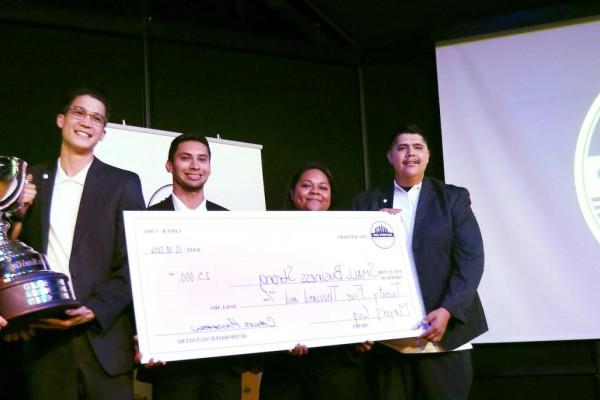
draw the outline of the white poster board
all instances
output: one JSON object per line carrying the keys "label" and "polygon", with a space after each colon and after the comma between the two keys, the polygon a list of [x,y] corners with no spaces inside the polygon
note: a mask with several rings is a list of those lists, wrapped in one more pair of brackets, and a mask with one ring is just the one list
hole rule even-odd
{"label": "white poster board", "polygon": [[[149,204],[152,197],[156,193],[152,203],[156,203],[169,195],[171,191],[170,185],[172,181],[171,174],[166,171],[165,166],[167,160],[169,146],[174,137],[181,133],[108,123],[106,130],[106,137],[95,147],[95,155],[108,164],[137,173],[141,179],[145,203]],[[211,175],[205,187],[206,198],[231,210],[250,211],[264,211],[266,208],[261,158],[262,145],[246,143],[215,138],[208,138],[212,155],[211,160]]]}

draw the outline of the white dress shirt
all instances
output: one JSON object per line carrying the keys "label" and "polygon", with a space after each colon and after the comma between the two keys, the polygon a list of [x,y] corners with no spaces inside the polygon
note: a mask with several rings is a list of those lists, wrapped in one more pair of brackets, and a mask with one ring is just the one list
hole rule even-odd
{"label": "white dress shirt", "polygon": [[185,205],[173,192],[172,194],[173,204],[176,212],[177,211],[198,212],[207,212],[206,199],[205,197],[202,202],[195,208],[190,208]]}
{"label": "white dress shirt", "polygon": [[[418,272],[416,268],[412,246],[413,233],[414,229],[415,216],[421,188],[421,183],[414,186],[408,191],[405,190],[394,181],[394,191],[393,208],[402,210],[399,214],[406,232],[406,246],[411,269],[413,276],[418,277]],[[425,308],[421,298],[419,301],[419,306],[423,315],[425,315]],[[418,279],[415,282],[419,293],[421,293]]]}
{"label": "white dress shirt", "polygon": [[91,165],[91,162],[78,173],[72,177],[68,176],[61,166],[59,157],[57,164],[57,170],[52,194],[50,214],[50,226],[48,240],[48,245],[47,258],[52,270],[65,274],[69,277],[69,284],[73,290],[69,266],[70,257],[72,246],[75,227],[77,220],[80,202],[87,174]]}

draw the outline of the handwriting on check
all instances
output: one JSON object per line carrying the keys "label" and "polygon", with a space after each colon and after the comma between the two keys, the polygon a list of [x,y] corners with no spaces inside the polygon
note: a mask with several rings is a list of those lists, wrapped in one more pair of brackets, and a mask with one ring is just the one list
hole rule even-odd
{"label": "handwriting on check", "polygon": [[[370,322],[404,317],[410,314],[408,297],[402,292],[402,285],[399,281],[403,272],[396,269],[378,269],[372,263],[363,268],[347,267],[338,264],[329,271],[315,272],[301,271],[289,265],[282,269],[281,274],[272,274],[256,273],[256,283],[249,284],[233,285],[236,290],[258,289],[257,303],[253,304],[235,305],[210,305],[211,311],[224,312],[223,318],[208,322],[204,321],[190,328],[193,333],[200,333],[214,331],[240,331],[254,329],[274,328],[278,326],[273,317],[268,315],[261,319],[246,321],[227,314],[231,311],[247,308],[256,308],[276,306],[282,307],[326,303],[354,302],[355,306],[346,308],[344,314],[335,315],[334,319],[313,321],[317,324],[330,324],[351,322],[354,328],[366,328]],[[193,273],[189,272],[184,275],[194,277]],[[195,278],[187,279],[188,283]]]}
{"label": "handwriting on check", "polygon": [[156,255],[161,255],[182,254],[186,254],[201,253],[201,247],[186,246],[174,245],[158,245],[150,247],[149,254]]}

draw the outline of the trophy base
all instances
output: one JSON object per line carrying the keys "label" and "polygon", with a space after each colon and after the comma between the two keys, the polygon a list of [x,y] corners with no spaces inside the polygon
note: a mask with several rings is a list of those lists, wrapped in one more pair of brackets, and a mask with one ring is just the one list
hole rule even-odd
{"label": "trophy base", "polygon": [[8,283],[0,283],[0,315],[8,321],[8,326],[0,331],[3,334],[27,329],[29,324],[37,319],[49,317],[66,318],[64,310],[81,306],[74,298],[68,284],[68,278],[63,274],[47,270],[25,274]]}

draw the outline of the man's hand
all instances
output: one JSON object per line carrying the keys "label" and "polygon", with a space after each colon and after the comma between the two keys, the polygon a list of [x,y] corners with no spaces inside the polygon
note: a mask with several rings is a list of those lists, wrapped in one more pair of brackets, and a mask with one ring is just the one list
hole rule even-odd
{"label": "man's hand", "polygon": [[432,311],[424,318],[422,322],[430,324],[429,328],[423,333],[420,337],[434,343],[439,343],[442,339],[444,335],[449,321],[451,317],[451,315],[445,308],[441,307]]}
{"label": "man's hand", "polygon": [[383,208],[378,211],[386,212],[390,214],[395,215],[401,212],[401,209],[391,208]]}
{"label": "man's hand", "polygon": [[356,350],[359,352],[367,352],[371,350],[374,344],[374,342],[370,341],[365,341],[365,342],[357,344],[356,346]]}
{"label": "man's hand", "polygon": [[54,329],[65,330],[75,326],[87,323],[95,319],[95,314],[91,310],[84,306],[78,307],[80,308],[66,310],[65,313],[69,318],[65,319],[53,318],[43,318],[31,324],[31,327],[45,329]]}
{"label": "man's hand", "polygon": [[[140,364],[142,359],[142,354],[139,349],[138,339],[137,335],[133,335],[134,351],[134,361],[136,364]],[[158,366],[162,366],[166,364],[166,362],[158,360],[155,361],[152,357],[152,359],[150,359],[148,363],[144,365],[144,368],[147,369],[152,368]]]}
{"label": "man's hand", "polygon": [[298,344],[293,348],[294,349],[289,350],[289,353],[295,356],[299,356],[306,355],[308,352],[308,348],[306,345]]}
{"label": "man's hand", "polygon": [[[30,328],[29,329],[17,332],[10,333],[2,335],[2,340],[6,342],[12,342],[20,340],[28,340],[33,337],[35,333],[34,329]],[[8,325],[8,322],[0,315],[0,330]]]}
{"label": "man's hand", "polygon": [[34,178],[30,173],[26,177],[26,182],[20,195],[17,202],[19,208],[13,212],[20,217],[24,217],[29,207],[33,202],[37,194],[36,186],[30,181]]}
{"label": "man's hand", "polygon": [[29,329],[11,333],[6,334],[2,336],[2,340],[6,342],[15,342],[20,340],[27,341],[31,339],[35,334],[35,330],[33,328],[29,328]]}
{"label": "man's hand", "polygon": [[36,186],[30,182],[33,177],[30,173],[26,177],[26,182],[20,195],[17,201],[18,207],[16,210],[12,211],[12,214],[18,218],[12,220],[11,223],[10,238],[15,241],[19,236],[21,232],[22,228],[22,223],[20,221],[26,214],[29,207],[33,202],[37,194]]}

